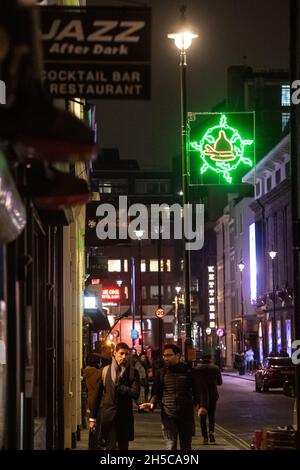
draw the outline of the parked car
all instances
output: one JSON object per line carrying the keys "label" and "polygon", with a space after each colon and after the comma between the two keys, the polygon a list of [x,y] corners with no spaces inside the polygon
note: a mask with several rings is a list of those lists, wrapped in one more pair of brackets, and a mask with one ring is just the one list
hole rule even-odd
{"label": "parked car", "polygon": [[256,371],[255,376],[255,390],[258,392],[267,392],[271,388],[283,388],[285,382],[293,383],[295,379],[295,367],[292,362],[291,358],[285,357],[268,357],[263,361],[263,365]]}

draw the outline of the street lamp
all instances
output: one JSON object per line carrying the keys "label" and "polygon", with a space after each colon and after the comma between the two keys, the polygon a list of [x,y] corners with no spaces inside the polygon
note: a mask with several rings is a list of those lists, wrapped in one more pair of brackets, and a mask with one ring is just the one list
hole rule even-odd
{"label": "street lamp", "polygon": [[179,294],[181,290],[181,288],[180,286],[176,286],[175,289],[176,293],[175,300],[175,319],[174,332],[174,336],[176,339],[177,344],[179,344],[179,332],[178,317],[179,299]]}
{"label": "street lamp", "polygon": [[242,274],[245,267],[245,263],[241,260],[239,264],[238,263],[238,267],[240,271],[240,279],[241,299],[241,335],[242,351],[240,352],[244,353],[245,351],[244,331],[244,308],[243,289],[243,283]]}
{"label": "street lamp", "polygon": [[[187,156],[187,125],[186,120],[187,116],[186,95],[186,71],[187,67],[186,56],[186,51],[191,45],[193,39],[199,36],[189,31],[185,25],[185,15],[186,7],[182,6],[180,9],[181,13],[181,30],[175,33],[168,34],[168,38],[173,39],[177,48],[180,50],[180,84],[181,106],[181,148],[182,170],[183,221],[183,228],[184,226],[184,209],[189,202],[188,191],[188,179]],[[186,245],[188,241],[186,237],[185,230],[183,230],[184,254],[184,279],[185,301],[185,316],[186,336],[185,353],[187,358],[187,349],[192,345],[191,334],[191,312],[190,289],[190,255]]]}
{"label": "street lamp", "polygon": [[273,297],[273,311],[272,332],[272,349],[276,355],[277,350],[276,331],[276,300],[275,279],[275,268],[274,264],[277,253],[272,246],[272,248],[270,252],[269,250],[269,255],[272,261],[272,277]]}
{"label": "street lamp", "polygon": [[[120,290],[123,283],[123,281],[121,280],[117,280],[116,282],[119,288]],[[121,291],[120,291],[119,306],[119,316],[121,312]]]}
{"label": "street lamp", "polygon": [[139,298],[140,310],[140,323],[141,347],[141,351],[145,350],[144,349],[143,338],[144,334],[143,329],[143,312],[142,291],[142,280],[141,259],[141,241],[144,234],[144,230],[135,230],[135,234],[138,240],[139,244],[138,258],[139,272],[139,280],[140,294]]}

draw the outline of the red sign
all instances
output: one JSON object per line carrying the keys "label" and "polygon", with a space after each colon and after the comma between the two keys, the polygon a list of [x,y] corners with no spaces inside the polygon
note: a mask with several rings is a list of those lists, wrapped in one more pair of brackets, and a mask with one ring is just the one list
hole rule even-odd
{"label": "red sign", "polygon": [[116,287],[106,287],[102,289],[102,300],[103,302],[108,301],[119,301],[120,299],[120,289]]}
{"label": "red sign", "polygon": [[91,282],[92,285],[99,285],[100,283],[100,279],[92,279]]}

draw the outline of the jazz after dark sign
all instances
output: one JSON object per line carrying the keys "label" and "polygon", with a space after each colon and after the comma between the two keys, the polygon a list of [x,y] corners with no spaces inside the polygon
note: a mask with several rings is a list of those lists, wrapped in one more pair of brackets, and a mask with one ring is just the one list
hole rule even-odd
{"label": "jazz after dark sign", "polygon": [[44,77],[45,83],[51,95],[55,97],[81,97],[93,99],[150,99],[151,61],[151,10],[147,8],[96,8],[42,7],[41,11],[42,21],[42,37],[44,56]]}

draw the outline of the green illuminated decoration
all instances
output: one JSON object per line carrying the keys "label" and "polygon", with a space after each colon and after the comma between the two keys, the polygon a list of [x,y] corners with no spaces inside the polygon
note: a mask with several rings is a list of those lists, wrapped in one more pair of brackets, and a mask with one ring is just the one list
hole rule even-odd
{"label": "green illuminated decoration", "polygon": [[232,182],[232,178],[231,173],[242,163],[251,167],[253,166],[253,161],[249,158],[244,157],[245,146],[251,146],[254,140],[244,139],[243,140],[238,130],[228,126],[226,115],[222,114],[218,125],[209,128],[205,133],[199,144],[196,142],[191,142],[192,149],[199,151],[203,164],[200,169],[200,173],[204,174],[207,170],[211,170],[222,175],[228,184]]}

